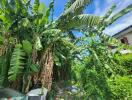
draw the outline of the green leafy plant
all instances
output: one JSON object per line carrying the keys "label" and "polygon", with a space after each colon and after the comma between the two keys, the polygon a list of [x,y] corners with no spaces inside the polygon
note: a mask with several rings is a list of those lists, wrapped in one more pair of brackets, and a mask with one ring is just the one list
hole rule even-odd
{"label": "green leafy plant", "polygon": [[[32,5],[31,0],[0,0],[0,21],[1,19],[0,29],[1,35],[0,39],[1,45],[0,43],[1,65],[0,72],[1,79],[3,79],[2,83],[7,82],[7,88],[11,85],[8,81],[12,81],[19,87],[22,83],[22,92],[27,93],[31,87],[33,87],[41,81],[41,86],[46,88],[50,91],[52,88],[52,81],[56,82],[63,80],[71,82],[73,75],[77,75],[78,70],[75,68],[71,71],[72,65],[76,61],[83,62],[83,67],[86,67],[86,71],[81,83],[77,82],[81,86],[82,82],[86,92],[90,96],[94,96],[94,90],[96,95],[101,97],[101,99],[107,97],[107,93],[108,88],[106,82],[107,78],[111,77],[116,74],[119,74],[120,70],[120,66],[114,63],[112,55],[108,50],[108,45],[110,41],[114,41],[116,39],[111,38],[103,33],[103,31],[106,27],[110,25],[116,20],[125,14],[131,11],[131,4],[120,12],[110,17],[115,7],[113,5],[103,17],[82,13],[85,7],[93,1],[91,0],[71,0],[67,3],[68,5],[58,19],[56,20],[53,19],[54,4],[54,0],[51,0],[48,8],[45,8],[44,4],[40,3],[39,0],[34,0],[34,3]],[[73,35],[73,30],[81,31],[84,37],[78,38]],[[88,83],[87,78],[91,80],[89,83],[92,89],[87,88]],[[85,57],[90,57],[88,62],[83,61]],[[101,83],[99,79],[103,80],[104,87],[98,83]],[[15,83],[20,78],[17,76],[21,76],[20,83]],[[99,41],[96,40],[96,37],[99,37]],[[79,73],[84,69],[80,68]],[[51,20],[49,17],[51,11]],[[74,74],[71,72],[74,72],[74,69],[76,70]],[[84,40],[87,40],[90,39],[90,42]],[[80,44],[80,46],[77,45]]]}
{"label": "green leafy plant", "polygon": [[12,54],[10,65],[9,71],[8,74],[9,75],[8,79],[11,81],[15,81],[20,74],[22,74],[22,69],[23,71],[24,67],[25,64],[23,60],[26,58],[24,58],[25,54],[22,50],[21,47],[23,47],[19,44],[17,44]]}
{"label": "green leafy plant", "polygon": [[122,66],[126,71],[127,69],[128,74],[130,75],[131,74],[132,62],[131,64],[132,60],[132,54],[131,53],[129,54],[115,54],[114,57],[115,61],[121,65],[122,65]]}
{"label": "green leafy plant", "polygon": [[123,76],[117,76],[113,79],[108,79],[108,84],[113,94],[113,98],[116,99],[122,99],[120,100],[126,99],[130,100],[132,97],[132,91],[131,86],[132,82],[131,77],[125,76],[121,77]]}
{"label": "green leafy plant", "polygon": [[23,49],[27,54],[31,54],[32,52],[32,45],[28,40],[24,40],[22,41]]}

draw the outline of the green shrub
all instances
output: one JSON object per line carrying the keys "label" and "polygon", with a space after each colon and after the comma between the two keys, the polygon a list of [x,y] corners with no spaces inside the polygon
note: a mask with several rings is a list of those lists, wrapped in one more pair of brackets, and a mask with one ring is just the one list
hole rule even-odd
{"label": "green shrub", "polygon": [[107,81],[107,79],[104,74],[103,72],[98,73],[97,71],[93,69],[94,70],[84,69],[81,76],[82,78],[82,82],[85,93],[85,97],[88,99],[96,100],[100,99],[98,100],[104,100],[108,99],[109,100],[108,98],[112,98],[112,93],[109,88],[106,79]]}
{"label": "green shrub", "polygon": [[124,54],[126,55],[122,55],[120,58],[122,66],[123,65],[129,67],[127,68],[132,68],[132,54]]}
{"label": "green shrub", "polygon": [[122,66],[123,66],[123,68],[127,70],[129,73],[130,74],[131,73],[132,75],[132,54],[126,54],[120,55],[116,54],[115,56],[115,60]]}
{"label": "green shrub", "polygon": [[117,99],[122,100],[126,100],[124,99],[131,100],[132,98],[132,77],[125,76],[121,77],[122,76],[119,76],[115,77],[115,79],[108,79],[107,83],[108,81],[108,85],[113,95],[113,98],[117,100]]}

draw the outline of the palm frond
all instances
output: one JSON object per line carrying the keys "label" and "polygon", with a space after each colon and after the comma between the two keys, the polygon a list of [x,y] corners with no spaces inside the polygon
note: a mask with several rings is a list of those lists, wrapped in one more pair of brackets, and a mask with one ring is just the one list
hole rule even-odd
{"label": "palm frond", "polygon": [[108,10],[104,16],[103,18],[104,20],[108,18],[112,13],[116,6],[114,3],[110,8],[109,10],[108,8]]}
{"label": "palm frond", "polygon": [[[55,1],[51,0],[50,4],[49,5],[48,9],[45,8],[43,4],[40,4],[39,9],[38,13],[39,12],[43,12],[43,16],[42,17],[39,21],[39,25],[42,26],[43,26],[43,25],[48,23],[48,17],[50,16],[50,12],[52,8],[53,10],[54,2]],[[41,8],[41,9],[40,10],[40,8]]]}
{"label": "palm frond", "polygon": [[0,0],[0,3],[1,7],[5,7],[7,2],[7,0]]}
{"label": "palm frond", "polygon": [[63,15],[74,14],[72,13],[77,14],[83,10],[85,6],[91,2],[91,0],[77,0],[65,11],[64,12],[62,15],[65,16]]}
{"label": "palm frond", "polygon": [[16,10],[17,13],[20,9],[20,0],[15,0]]}
{"label": "palm frond", "polygon": [[116,14],[109,20],[109,25],[116,21],[116,20],[129,12],[132,11],[132,4],[128,6],[127,7]]}
{"label": "palm frond", "polygon": [[65,10],[66,10],[77,0],[68,0],[68,1],[65,5],[64,11]]}
{"label": "palm frond", "polygon": [[49,30],[45,30],[43,33],[43,35],[46,34],[57,34],[61,32],[61,30],[57,29],[48,29]]}
{"label": "palm frond", "polygon": [[39,0],[35,0],[33,6],[32,11],[35,15],[36,14],[38,13],[39,5]]}
{"label": "palm frond", "polygon": [[0,15],[0,20],[4,21],[3,22],[4,25],[6,22],[6,24],[10,22],[10,21],[6,16]]}
{"label": "palm frond", "polygon": [[8,79],[11,81],[15,81],[16,80],[18,75],[21,73],[22,73],[23,66],[24,64],[23,60],[26,59],[24,57],[25,53],[21,50],[21,45],[19,44],[17,44],[14,50],[11,58],[9,71],[8,74],[9,75]]}
{"label": "palm frond", "polygon": [[50,29],[46,30],[41,34],[42,40],[43,43],[41,44],[45,43],[44,47],[47,45],[53,44],[54,43],[62,37],[60,37],[61,35],[61,30],[57,29]]}
{"label": "palm frond", "polygon": [[76,16],[72,18],[69,22],[70,23],[67,23],[68,28],[79,28],[85,26],[99,26],[101,23],[101,18],[98,16],[86,14],[83,14]]}
{"label": "palm frond", "polygon": [[73,43],[72,43],[69,41],[63,38],[58,40],[59,41],[66,47],[72,48],[74,50],[78,49],[77,48],[77,46]]}
{"label": "palm frond", "polygon": [[24,40],[22,41],[23,49],[27,54],[31,54],[32,50],[32,46],[31,42],[27,40]]}
{"label": "palm frond", "polygon": [[[48,18],[50,14],[51,9],[53,12],[54,4],[54,0],[51,0],[51,1],[48,8],[46,12],[45,18],[48,19]],[[53,18],[53,15],[52,16]]]}

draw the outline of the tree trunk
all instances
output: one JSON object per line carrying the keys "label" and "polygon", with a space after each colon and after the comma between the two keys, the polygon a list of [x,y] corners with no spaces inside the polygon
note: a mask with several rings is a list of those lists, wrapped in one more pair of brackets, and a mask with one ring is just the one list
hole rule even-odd
{"label": "tree trunk", "polygon": [[53,68],[53,55],[52,50],[53,49],[49,48],[44,52],[44,54],[40,62],[40,64],[42,67],[40,75],[41,77],[41,81],[43,86],[48,89],[49,92],[51,89],[52,82]]}
{"label": "tree trunk", "polygon": [[[25,76],[25,79],[23,79],[23,87],[22,92],[24,93],[28,93],[30,89],[35,88],[36,83],[37,85],[38,79],[38,73],[32,73],[34,74],[29,74]],[[32,64],[36,64],[38,55],[37,52],[37,51],[34,47],[33,49],[31,57],[31,60]],[[30,83],[32,83],[32,86],[30,86]],[[29,57],[28,59],[30,59]]]}

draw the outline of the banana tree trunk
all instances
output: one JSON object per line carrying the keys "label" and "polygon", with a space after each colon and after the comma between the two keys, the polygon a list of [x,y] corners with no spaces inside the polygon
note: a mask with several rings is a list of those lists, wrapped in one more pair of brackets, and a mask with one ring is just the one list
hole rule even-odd
{"label": "banana tree trunk", "polygon": [[48,48],[45,52],[42,58],[40,63],[42,67],[40,75],[41,75],[41,81],[43,86],[48,89],[49,92],[51,89],[52,82],[53,68],[53,56],[52,49],[50,48]]}

